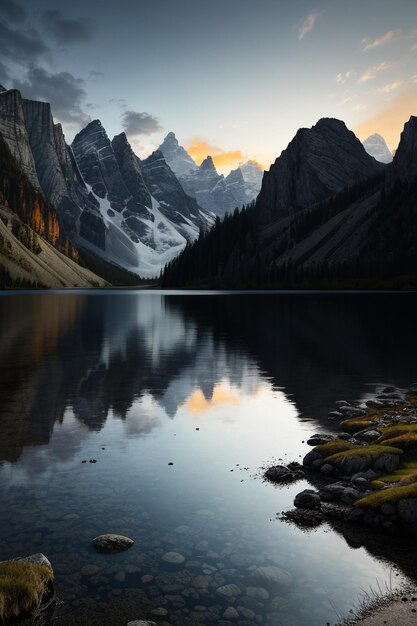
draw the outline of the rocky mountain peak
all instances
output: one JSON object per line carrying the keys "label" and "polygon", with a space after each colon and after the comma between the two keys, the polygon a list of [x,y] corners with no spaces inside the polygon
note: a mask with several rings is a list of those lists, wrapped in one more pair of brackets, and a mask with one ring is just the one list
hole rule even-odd
{"label": "rocky mountain peak", "polygon": [[162,145],[169,145],[174,146],[174,145],[178,147],[179,145],[178,141],[174,132],[173,133],[172,131],[168,133],[164,139]]}
{"label": "rocky mountain peak", "polygon": [[265,219],[282,217],[296,212],[314,204],[336,193],[348,184],[367,177],[379,171],[384,167],[368,154],[359,140],[346,126],[342,121],[331,118],[322,118],[314,127],[301,129],[276,161],[264,175],[261,191],[258,198],[258,203],[270,217]]}
{"label": "rocky mountain peak", "polygon": [[404,126],[399,145],[394,158],[395,169],[398,177],[402,180],[411,180],[417,176],[417,116],[411,116],[409,120]]}
{"label": "rocky mountain peak", "polygon": [[180,146],[175,134],[173,132],[169,132],[162,143],[159,148],[169,166],[176,176],[185,176],[197,169],[195,162],[185,149],[181,146]]}
{"label": "rocky mountain peak", "polygon": [[203,161],[200,166],[200,171],[211,171],[217,174],[217,171],[214,164],[213,160],[211,156],[207,156]]}
{"label": "rocky mountain peak", "polygon": [[393,157],[384,139],[380,134],[376,133],[366,139],[363,143],[363,145],[367,153],[374,157],[378,161],[386,164],[392,162]]}

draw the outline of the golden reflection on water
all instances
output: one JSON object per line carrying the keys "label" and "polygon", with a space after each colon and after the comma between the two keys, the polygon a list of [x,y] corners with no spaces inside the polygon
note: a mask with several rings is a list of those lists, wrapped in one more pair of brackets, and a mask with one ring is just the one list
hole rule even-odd
{"label": "golden reflection on water", "polygon": [[[38,382],[47,360],[57,354],[60,338],[73,329],[85,305],[85,295],[60,296],[46,294],[41,297],[33,296],[6,298],[2,300],[0,310],[0,372],[2,392],[0,396],[0,420],[2,436],[0,442],[0,459],[12,461],[19,459],[24,446],[48,443],[54,422],[66,408],[52,401],[49,406],[40,406],[38,396]],[[60,367],[54,367],[54,374],[59,373]],[[50,397],[54,397],[52,388]]]}
{"label": "golden reflection on water", "polygon": [[194,392],[188,397],[184,404],[185,408],[193,415],[200,415],[205,413],[213,407],[224,405],[236,405],[240,404],[242,400],[241,395],[242,392],[236,388],[234,388],[226,382],[222,382],[215,385],[213,391],[211,398],[207,399],[200,388],[196,388]]}

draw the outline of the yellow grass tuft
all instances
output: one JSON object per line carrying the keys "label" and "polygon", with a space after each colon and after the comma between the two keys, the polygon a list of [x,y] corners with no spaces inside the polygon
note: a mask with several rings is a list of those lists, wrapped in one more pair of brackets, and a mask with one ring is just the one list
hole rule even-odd
{"label": "yellow grass tuft", "polygon": [[343,440],[336,439],[317,446],[313,450],[318,453],[325,458],[332,455],[337,453],[346,451],[355,447],[353,444],[347,441]]}
{"label": "yellow grass tuft", "polygon": [[408,498],[417,497],[417,483],[412,483],[412,484],[384,489],[365,497],[356,502],[356,506],[363,508],[374,509],[380,508],[384,503],[391,502],[397,502],[404,498]]}
{"label": "yellow grass tuft", "polygon": [[7,562],[5,563],[0,563],[0,617],[2,620],[19,616],[22,612],[32,612],[40,603],[44,594],[48,582],[52,580],[53,576],[51,569],[44,565],[21,562]]}

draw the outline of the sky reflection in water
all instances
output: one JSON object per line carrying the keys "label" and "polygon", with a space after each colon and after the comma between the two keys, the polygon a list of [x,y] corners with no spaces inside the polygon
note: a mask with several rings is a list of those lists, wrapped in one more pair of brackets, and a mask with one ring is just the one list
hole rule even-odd
{"label": "sky reflection in water", "polygon": [[[96,613],[122,601],[129,589],[144,588],[139,577],[147,573],[156,577],[163,600],[165,568],[160,555],[174,547],[201,567],[209,561],[219,571],[210,578],[209,593],[198,598],[186,597],[184,608],[167,605],[174,623],[180,623],[201,604],[228,607],[214,592],[222,581],[242,587],[261,584],[253,579],[253,567],[273,565],[282,569],[292,582],[288,587],[267,583],[269,598],[265,603],[248,603],[266,624],[320,624],[337,619],[331,604],[346,612],[357,599],[361,589],[390,579],[390,567],[372,558],[363,548],[353,549],[327,526],[308,535],[275,520],[276,513],[291,506],[294,495],[305,483],[279,490],[259,481],[260,467],[274,459],[297,460],[308,450],[302,441],[319,428],[329,428],[327,413],[339,398],[354,401],[369,391],[369,382],[404,384],[412,382],[413,354],[404,345],[405,336],[413,346],[415,300],[372,296],[232,296],[169,296],[142,293],[129,295],[43,295],[2,297],[0,311],[0,496],[7,505],[0,512],[0,528],[5,540],[0,547],[0,559],[43,550],[53,562],[64,603],[62,620],[80,610]],[[115,580],[114,562],[92,552],[89,540],[98,533],[124,532],[136,540],[135,548],[117,557],[117,569],[137,568],[137,577],[122,584]],[[94,563],[101,569],[97,583],[80,575],[83,565]],[[396,314],[404,323],[385,334],[382,354],[380,335]],[[215,557],[198,553],[197,544],[206,540]],[[374,309],[384,312],[375,320]],[[81,462],[94,457],[96,464]]]}

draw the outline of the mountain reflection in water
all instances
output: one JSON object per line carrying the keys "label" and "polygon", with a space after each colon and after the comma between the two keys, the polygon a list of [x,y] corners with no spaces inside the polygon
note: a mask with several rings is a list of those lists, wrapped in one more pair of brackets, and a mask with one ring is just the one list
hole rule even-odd
{"label": "mountain reflection in water", "polygon": [[[57,622],[63,626],[79,624],[121,625],[149,614],[142,603],[151,608],[168,602],[170,624],[198,624],[196,606],[208,606],[204,624],[217,625],[229,603],[215,592],[221,584],[237,584],[242,592],[239,602],[265,625],[318,626],[334,618],[332,605],[343,613],[356,601],[361,588],[391,579],[387,557],[397,563],[400,550],[390,555],[385,541],[365,542],[350,529],[324,527],[307,536],[299,530],[276,521],[276,513],[291,507],[296,492],[308,486],[306,481],[280,490],[258,481],[261,465],[277,460],[299,460],[306,451],[305,439],[317,429],[332,430],[327,415],[337,400],[357,401],[373,391],[375,383],[403,386],[415,382],[416,302],[415,294],[242,294],[204,295],[119,292],[105,295],[97,293],[9,295],[0,298],[0,502],[1,559],[42,551],[52,560],[63,605]],[[94,554],[90,540],[103,532],[117,532],[133,537],[136,546],[117,557]],[[244,589],[254,586],[253,567],[279,568],[290,587],[269,580],[263,602],[246,597]],[[188,559],[177,573],[160,558],[168,550],[177,550]],[[205,570],[207,589],[198,591],[190,582]],[[402,571],[412,577],[415,559],[401,561]],[[149,594],[141,577],[153,576]],[[87,577],[85,566],[101,574]],[[171,598],[173,584],[179,592]],[[402,550],[413,556],[407,544]]]}

